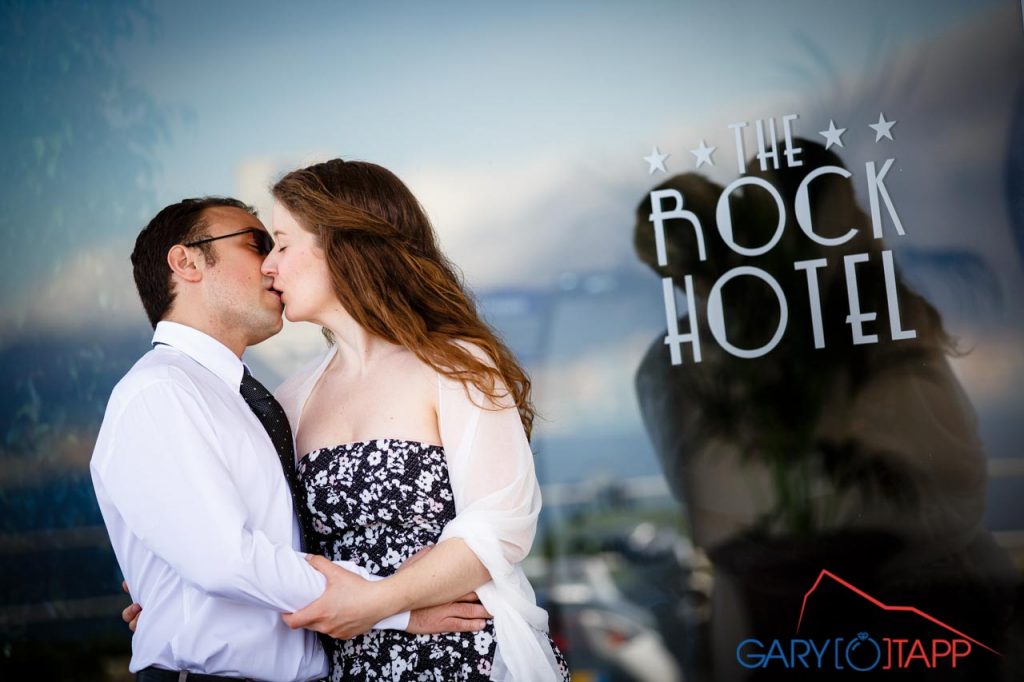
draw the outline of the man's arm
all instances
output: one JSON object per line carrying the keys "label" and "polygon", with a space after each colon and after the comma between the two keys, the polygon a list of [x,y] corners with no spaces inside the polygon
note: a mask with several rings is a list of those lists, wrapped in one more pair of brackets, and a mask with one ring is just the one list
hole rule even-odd
{"label": "man's arm", "polygon": [[226,465],[209,415],[192,389],[168,379],[148,385],[129,397],[111,423],[103,425],[92,467],[98,495],[117,511],[126,526],[148,549],[168,563],[184,580],[210,594],[286,612],[294,611],[320,596],[326,581],[291,546],[272,542],[262,531],[246,527],[247,508]]}
{"label": "man's arm", "polygon": [[[392,616],[377,623],[373,629],[399,629],[414,634],[430,634],[481,631],[485,626],[485,619],[492,617],[480,603],[474,591],[447,603],[422,608]],[[136,602],[122,610],[122,619],[128,626],[131,631],[135,632],[142,607]],[[428,546],[405,562],[399,570],[402,571],[423,557],[432,547]],[[339,585],[330,585],[330,579],[325,595],[330,595]],[[127,582],[122,581],[122,587],[125,593],[130,593]],[[396,619],[406,619],[402,625],[398,625]],[[292,614],[285,614],[285,620],[292,618]]]}
{"label": "man's arm", "polygon": [[[132,533],[188,582],[213,595],[259,605],[285,612],[293,612],[323,595],[326,582],[322,574],[310,566],[291,546],[271,542],[262,532],[249,530],[245,523],[246,508],[233,479],[223,462],[210,418],[200,401],[186,388],[169,381],[150,386],[131,397],[111,423],[103,425],[92,467],[98,495],[106,497]],[[480,606],[444,605],[417,611],[388,614],[372,627],[379,629],[406,629],[419,634],[480,629],[477,622],[485,613]],[[380,580],[361,567],[344,561],[335,563],[367,580]],[[133,603],[121,615],[130,626],[142,608]],[[173,422],[189,424],[189,428],[172,429],[166,415],[173,410],[184,417]],[[345,589],[341,584],[331,590]]]}

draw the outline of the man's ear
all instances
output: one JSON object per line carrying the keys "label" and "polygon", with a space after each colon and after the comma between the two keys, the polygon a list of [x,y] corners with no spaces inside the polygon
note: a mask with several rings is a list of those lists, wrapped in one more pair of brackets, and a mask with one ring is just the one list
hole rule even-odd
{"label": "man's ear", "polygon": [[180,244],[172,247],[167,253],[167,262],[173,274],[188,282],[198,282],[202,279],[205,260],[201,256],[201,251],[190,249]]}

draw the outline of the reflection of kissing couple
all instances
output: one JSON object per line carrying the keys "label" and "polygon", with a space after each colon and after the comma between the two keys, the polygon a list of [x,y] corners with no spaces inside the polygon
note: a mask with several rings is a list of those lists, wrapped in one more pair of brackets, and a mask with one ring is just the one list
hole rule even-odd
{"label": "reflection of kissing couple", "polygon": [[[139,680],[310,679],[559,680],[569,677],[563,657],[546,633],[547,621],[520,566],[534,539],[541,499],[528,438],[533,418],[529,380],[507,348],[483,321],[439,247],[423,210],[399,178],[374,164],[335,160],[292,172],[274,186],[273,240],[252,209],[232,199],[183,200],[162,210],[139,235],[132,256],[136,285],[154,329],[153,348],[119,381],[111,396],[90,465],[97,497],[118,561],[136,603],[124,613],[135,629],[131,667]],[[318,323],[331,343],[328,351],[283,384],[274,398],[240,361],[244,350],[280,331],[282,308],[290,320]]]}

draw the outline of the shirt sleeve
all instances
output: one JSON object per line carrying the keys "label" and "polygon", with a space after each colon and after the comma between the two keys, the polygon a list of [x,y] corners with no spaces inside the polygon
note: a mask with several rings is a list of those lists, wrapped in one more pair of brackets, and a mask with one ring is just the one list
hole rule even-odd
{"label": "shirt sleeve", "polygon": [[[326,579],[288,544],[272,542],[264,532],[246,525],[247,509],[224,458],[207,409],[191,387],[170,379],[149,384],[126,399],[112,421],[103,425],[93,469],[104,495],[118,512],[127,528],[149,550],[173,568],[185,581],[213,596],[262,606],[283,612],[294,612],[322,595]],[[406,629],[409,616],[406,612],[380,622],[376,628]],[[368,579],[378,579],[351,562],[336,562],[341,566]]]}
{"label": "shirt sleeve", "polygon": [[170,379],[147,385],[126,399],[110,424],[103,424],[101,457],[93,463],[104,492],[130,531],[152,552],[170,565],[185,581],[214,596],[265,606],[283,612],[292,612],[315,600],[323,591],[326,580],[289,545],[273,543],[263,531],[247,527],[247,509],[226,463],[208,410],[191,387]]}

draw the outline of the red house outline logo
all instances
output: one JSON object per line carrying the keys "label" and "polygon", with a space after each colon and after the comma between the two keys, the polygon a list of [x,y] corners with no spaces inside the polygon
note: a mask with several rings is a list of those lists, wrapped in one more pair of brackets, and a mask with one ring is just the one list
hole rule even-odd
{"label": "red house outline logo", "polygon": [[821,583],[823,579],[827,577],[871,603],[884,611],[912,613],[945,629],[953,634],[989,651],[998,656],[1003,656],[1000,652],[969,636],[929,614],[915,607],[906,605],[892,605],[886,604],[843,579],[823,568],[813,585],[804,595],[796,630],[799,633],[808,600]]}

